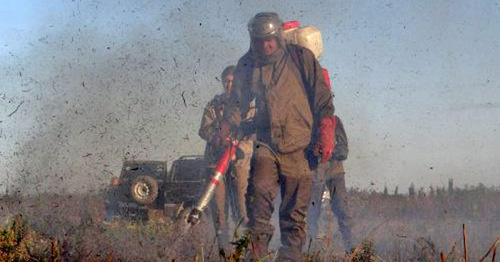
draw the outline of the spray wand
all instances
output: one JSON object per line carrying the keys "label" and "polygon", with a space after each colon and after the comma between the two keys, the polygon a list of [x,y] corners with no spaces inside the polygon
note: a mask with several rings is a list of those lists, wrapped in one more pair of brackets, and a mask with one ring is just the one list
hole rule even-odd
{"label": "spray wand", "polygon": [[197,203],[193,208],[187,218],[186,222],[192,226],[196,225],[199,222],[204,209],[206,208],[213,197],[216,187],[219,182],[223,177],[227,170],[230,162],[235,157],[236,149],[238,146],[238,140],[235,139],[228,144],[225,150],[222,155],[219,159],[215,168],[212,176],[207,187],[206,187],[204,192],[199,199]]}

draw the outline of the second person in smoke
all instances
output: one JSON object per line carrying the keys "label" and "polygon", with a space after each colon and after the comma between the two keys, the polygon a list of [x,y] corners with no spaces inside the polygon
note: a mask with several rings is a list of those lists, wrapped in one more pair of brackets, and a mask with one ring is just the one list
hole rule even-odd
{"label": "second person in smoke", "polygon": [[[309,210],[308,223],[308,234],[310,239],[313,243],[313,245],[317,245],[317,238],[320,231],[318,227],[321,214],[323,195],[327,188],[330,194],[330,207],[337,219],[338,228],[341,234],[344,247],[347,252],[351,252],[353,245],[351,230],[352,228],[352,218],[349,211],[348,205],[347,192],[345,182],[345,173],[343,165],[343,161],[347,159],[348,151],[348,142],[346,133],[341,119],[335,115],[335,150],[331,158],[328,162],[319,165],[317,172],[313,181],[311,203]],[[329,224],[333,221],[327,221]]]}
{"label": "second person in smoke", "polygon": [[[254,124],[256,139],[247,195],[247,205],[249,220],[249,233],[252,243],[251,253],[256,259],[268,256],[268,245],[274,229],[270,221],[274,208],[274,200],[280,191],[282,199],[279,210],[281,241],[282,246],[279,251],[277,261],[301,261],[302,256],[301,251],[306,239],[306,217],[310,199],[312,175],[311,163],[315,162],[308,157],[309,150],[318,139],[321,143],[323,153],[322,162],[329,159],[333,149],[333,134],[332,130],[334,109],[331,96],[322,74],[321,67],[311,51],[296,45],[285,45],[281,21],[276,13],[257,13],[249,22],[248,27],[251,42],[250,49],[239,61],[235,71],[234,87],[229,105],[225,108],[224,119],[221,129],[221,139],[227,139],[228,135],[241,127],[241,118],[247,113],[251,101],[255,99],[256,113]],[[318,133],[322,134],[316,139]]]}
{"label": "second person in smoke", "polygon": [[[245,196],[247,188],[249,168],[253,147],[253,143],[248,137],[241,141],[238,149],[241,153],[239,158],[234,161],[232,168],[228,169],[228,173],[232,173],[231,176],[224,176],[217,186],[214,193],[214,198],[210,205],[216,231],[216,235],[220,250],[228,251],[229,247],[228,209],[230,205],[235,222],[241,220],[245,223],[248,221],[245,203]],[[205,107],[199,132],[200,137],[207,141],[204,156],[207,167],[207,174],[212,174],[218,159],[221,155],[225,148],[226,143],[220,139],[219,133],[223,119],[224,109],[229,99],[232,88],[234,66],[228,66],[223,71],[221,75],[221,79],[224,89],[224,94],[216,95]],[[250,110],[245,121],[249,121],[253,116],[254,111]]]}

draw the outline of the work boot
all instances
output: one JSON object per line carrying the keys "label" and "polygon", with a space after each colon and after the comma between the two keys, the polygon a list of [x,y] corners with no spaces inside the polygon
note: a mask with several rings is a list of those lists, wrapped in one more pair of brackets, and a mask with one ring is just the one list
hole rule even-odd
{"label": "work boot", "polygon": [[269,254],[268,247],[268,245],[264,243],[251,243],[250,246],[250,256],[252,260],[256,260],[260,261],[268,258]]}
{"label": "work boot", "polygon": [[267,234],[261,233],[263,234],[256,234],[258,235],[251,234],[250,236],[250,240],[249,247],[250,251],[249,253],[251,261],[257,260],[258,261],[270,261],[270,254],[268,248],[269,243],[272,237],[272,234]]}
{"label": "work boot", "polygon": [[342,237],[342,241],[345,249],[346,251],[351,252],[354,247],[355,249],[355,245],[353,244],[351,231],[350,228],[346,227],[342,227],[338,228],[340,229]]}
{"label": "work boot", "polygon": [[216,232],[216,237],[218,244],[218,252],[220,256],[222,256],[226,257],[231,251],[231,247],[229,241],[229,233],[227,228],[221,228],[223,229],[218,229]]}
{"label": "work boot", "polygon": [[282,246],[279,250],[278,255],[276,261],[283,262],[302,262],[303,260],[303,255],[301,251],[301,248],[288,247],[284,247]]}

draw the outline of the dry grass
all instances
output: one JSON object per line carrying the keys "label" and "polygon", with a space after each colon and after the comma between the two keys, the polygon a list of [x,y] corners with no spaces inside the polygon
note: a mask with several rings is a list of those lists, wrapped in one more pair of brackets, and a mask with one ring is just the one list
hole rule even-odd
{"label": "dry grass", "polygon": [[[10,220],[0,224],[0,261],[242,261],[252,241],[239,235],[235,239],[235,251],[223,258],[217,252],[212,223],[209,216],[204,216],[202,222],[186,234],[170,220],[160,216],[147,222],[119,220],[108,226],[102,224],[104,213],[104,199],[103,194],[80,196],[43,195],[36,197],[3,197],[0,201],[1,215],[10,214]],[[494,261],[499,240],[500,226],[495,219],[500,212],[499,199],[500,193],[496,191],[480,191],[468,190],[452,196],[430,196],[412,199],[402,196],[385,196],[376,192],[351,191],[351,206],[355,224],[353,233],[360,244],[351,254],[346,254],[340,247],[340,238],[335,228],[321,249],[311,250],[306,254],[306,261],[438,261],[442,262],[463,261]]]}

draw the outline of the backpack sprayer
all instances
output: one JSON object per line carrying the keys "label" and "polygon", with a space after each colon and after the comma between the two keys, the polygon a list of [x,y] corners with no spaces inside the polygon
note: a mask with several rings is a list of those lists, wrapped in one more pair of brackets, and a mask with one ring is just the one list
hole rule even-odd
{"label": "backpack sprayer", "polygon": [[[317,27],[311,26],[300,27],[300,21],[289,21],[282,24],[282,25],[285,38],[288,43],[295,44],[300,46],[305,47],[312,51],[317,60],[319,58],[323,52],[323,43],[321,33]],[[323,76],[329,88],[331,87],[331,85],[328,70],[322,67]]]}
{"label": "backpack sprayer", "polygon": [[[230,162],[234,159],[237,147],[238,147],[238,140],[236,139],[230,142],[221,156],[218,161],[215,169],[208,185],[196,204],[191,211],[186,220],[187,224],[193,226],[197,224],[201,219],[201,215],[213,197],[217,185],[227,171]],[[287,42],[292,44],[296,44],[310,49],[318,59],[323,51],[323,44],[320,30],[313,26],[300,27],[300,23],[297,21],[289,21],[282,24],[284,35]],[[328,71],[323,68],[323,75],[328,86],[330,86]]]}

